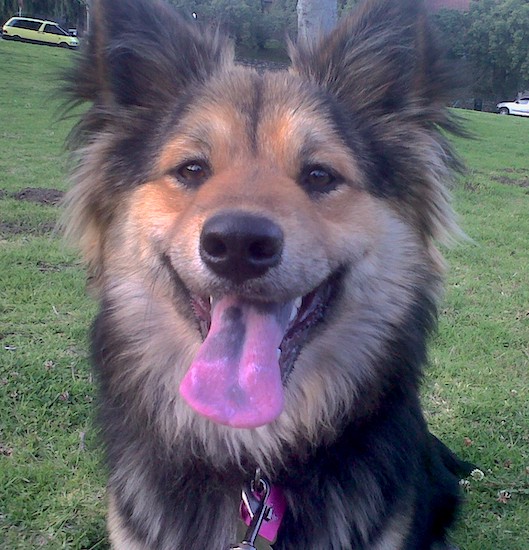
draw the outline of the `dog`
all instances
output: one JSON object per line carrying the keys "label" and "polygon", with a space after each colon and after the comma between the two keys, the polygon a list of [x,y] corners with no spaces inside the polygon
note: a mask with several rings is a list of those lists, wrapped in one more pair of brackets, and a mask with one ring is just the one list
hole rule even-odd
{"label": "dog", "polygon": [[[93,0],[90,35],[68,81],[71,102],[88,105],[71,135],[73,185],[66,198],[65,233],[83,254],[91,289],[101,306],[92,330],[92,354],[99,387],[99,422],[108,470],[108,526],[111,545],[118,550],[225,550],[238,542],[242,514],[255,530],[276,522],[269,544],[276,550],[417,550],[450,548],[448,532],[461,506],[457,472],[464,464],[429,432],[420,403],[420,384],[442,289],[444,263],[438,247],[458,234],[448,188],[460,165],[445,135],[457,128],[445,105],[451,77],[419,1],[364,0],[331,34],[290,47],[291,67],[282,71],[262,72],[236,64],[230,38],[179,16],[171,6],[158,0]],[[253,548],[255,538],[250,532],[237,548]]]}

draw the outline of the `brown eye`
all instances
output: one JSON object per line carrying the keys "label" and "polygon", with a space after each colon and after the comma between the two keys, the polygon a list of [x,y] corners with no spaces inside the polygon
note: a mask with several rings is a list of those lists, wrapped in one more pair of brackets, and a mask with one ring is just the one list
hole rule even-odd
{"label": "brown eye", "polygon": [[189,161],[170,171],[170,175],[186,186],[191,187],[197,187],[206,181],[210,175],[211,171],[207,163],[201,160],[192,160],[194,161]]}
{"label": "brown eye", "polygon": [[301,184],[310,192],[327,192],[335,188],[338,181],[338,179],[330,169],[318,165],[314,166],[310,166],[304,171]]}

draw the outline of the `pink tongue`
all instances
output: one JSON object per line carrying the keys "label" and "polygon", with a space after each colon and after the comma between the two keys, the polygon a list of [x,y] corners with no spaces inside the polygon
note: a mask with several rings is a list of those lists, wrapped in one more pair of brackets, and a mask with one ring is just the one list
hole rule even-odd
{"label": "pink tongue", "polygon": [[212,311],[211,327],[192,364],[181,383],[180,392],[189,405],[199,413],[216,422],[238,428],[253,428],[269,423],[278,417],[283,409],[284,399],[277,351],[282,341],[288,320],[288,306],[271,305],[259,306],[245,302],[233,296],[227,296],[215,303]]}

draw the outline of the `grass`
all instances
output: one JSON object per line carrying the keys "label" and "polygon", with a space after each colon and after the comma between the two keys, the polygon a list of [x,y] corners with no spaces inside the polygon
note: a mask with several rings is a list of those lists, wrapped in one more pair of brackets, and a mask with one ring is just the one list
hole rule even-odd
{"label": "grass", "polygon": [[[21,199],[20,192],[29,187],[42,188],[42,199],[48,199],[47,189],[65,190],[63,142],[71,123],[56,123],[55,103],[49,101],[59,69],[71,62],[74,53],[52,48],[0,41],[0,58],[3,66],[0,84],[0,362],[0,549],[100,549],[107,548],[104,532],[104,474],[91,421],[94,389],[87,359],[87,330],[95,308],[85,294],[83,272],[74,254],[66,250],[52,229],[59,212],[59,207]],[[486,476],[481,480],[471,479],[465,487],[467,504],[454,539],[462,550],[527,550],[529,517],[529,214],[529,158],[525,149],[529,120],[466,111],[463,124],[475,133],[477,140],[456,140],[456,145],[469,168],[453,192],[464,232],[472,239],[447,252],[451,267],[439,330],[431,354],[431,367],[425,385],[424,399],[432,429],[461,456],[478,464]]]}
{"label": "grass", "polygon": [[25,188],[43,188],[42,201],[50,198],[46,189],[66,190],[63,143],[71,123],[56,123],[57,102],[51,101],[58,71],[72,61],[73,53],[61,49],[0,41],[3,77],[0,82],[0,190],[0,399],[0,549],[66,548],[104,548],[103,473],[91,426],[92,403],[94,390],[87,360],[86,332],[95,308],[85,295],[83,272],[72,253],[66,250],[53,230],[58,214],[57,206],[16,199]]}
{"label": "grass", "polygon": [[462,456],[478,464],[486,476],[482,481],[471,480],[467,488],[467,503],[456,538],[462,550],[506,548],[520,550],[529,548],[527,529],[529,522],[529,326],[529,215],[529,158],[524,150],[529,120],[483,113],[465,112],[465,124],[476,136],[477,140],[456,140],[457,147],[467,164],[468,172],[455,191],[455,202],[464,230],[473,241],[457,247],[448,254],[451,269],[448,278],[447,295],[433,352],[425,399],[433,429]]}

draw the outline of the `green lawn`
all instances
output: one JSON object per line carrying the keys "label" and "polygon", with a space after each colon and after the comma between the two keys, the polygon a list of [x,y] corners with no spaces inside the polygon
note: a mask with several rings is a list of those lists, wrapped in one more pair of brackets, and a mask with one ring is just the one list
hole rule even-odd
{"label": "green lawn", "polygon": [[446,299],[432,356],[432,368],[426,385],[425,400],[432,428],[461,455],[479,465],[485,474],[483,481],[471,480],[467,490],[467,503],[456,538],[462,550],[529,550],[529,156],[526,151],[526,141],[529,134],[529,119],[506,117],[485,113],[465,112],[465,126],[474,133],[476,140],[457,140],[457,147],[468,166],[468,173],[453,192],[462,227],[473,242],[464,243],[447,254],[451,267],[448,280]]}
{"label": "green lawn", "polygon": [[[65,190],[65,156],[61,146],[72,122],[56,122],[58,102],[52,99],[58,71],[69,63],[76,53],[59,49],[0,41],[2,76],[0,83],[0,549],[107,549],[104,533],[104,474],[91,422],[94,388],[87,359],[87,329],[96,308],[85,295],[83,272],[73,252],[67,251],[52,227],[59,213],[58,206],[30,201],[26,188],[43,188],[41,201],[52,201],[55,195],[45,189]],[[469,169],[453,191],[462,227],[470,239],[446,253],[451,265],[439,333],[434,342],[424,398],[432,430],[463,457],[478,464],[486,476],[482,480],[471,479],[466,486],[467,502],[455,540],[462,550],[529,550],[529,156],[526,152],[529,120],[463,111],[464,125],[475,134],[476,140],[457,140],[457,146]]]}

